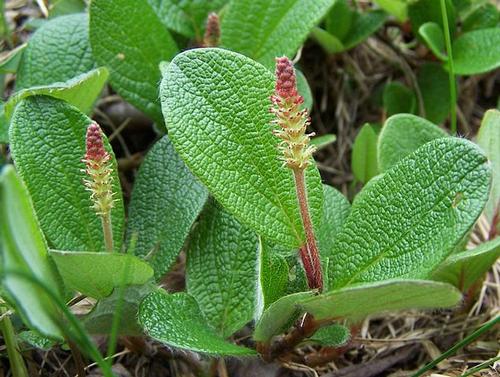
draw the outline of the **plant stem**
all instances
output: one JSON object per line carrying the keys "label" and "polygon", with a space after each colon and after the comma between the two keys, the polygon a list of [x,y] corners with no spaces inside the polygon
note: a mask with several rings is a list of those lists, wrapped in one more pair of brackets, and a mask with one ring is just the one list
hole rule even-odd
{"label": "plant stem", "polygon": [[451,43],[451,38],[447,13],[446,6],[446,0],[440,0],[443,26],[444,30],[445,42],[448,59],[449,84],[450,96],[451,131],[453,133],[451,134],[456,135],[457,131],[457,113],[456,108],[457,104],[456,91],[456,83],[454,70],[453,55]]}
{"label": "plant stem", "polygon": [[111,219],[111,215],[109,211],[108,213],[102,216],[101,215],[101,220],[103,232],[106,251],[111,252],[113,252],[113,233]]}
{"label": "plant stem", "polygon": [[[0,323],[0,327],[7,350],[8,356],[13,377],[29,377],[28,372],[22,356],[19,351],[18,345],[16,339],[15,331],[8,315],[5,315]],[[0,310],[0,314],[4,312]]]}
{"label": "plant stem", "polygon": [[305,173],[304,169],[293,169],[297,198],[299,203],[300,211],[304,230],[306,238],[306,244],[300,247],[300,253],[301,257],[308,282],[309,289],[317,289],[321,292],[323,288],[323,280],[319,255],[309,210],[307,191],[305,181]]}

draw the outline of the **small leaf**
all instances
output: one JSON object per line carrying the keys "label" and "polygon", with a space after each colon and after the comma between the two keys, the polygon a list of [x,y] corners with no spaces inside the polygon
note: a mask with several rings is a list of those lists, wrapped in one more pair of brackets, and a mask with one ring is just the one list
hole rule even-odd
{"label": "small leaf", "polygon": [[377,157],[377,140],[380,127],[375,125],[366,123],[359,132],[354,142],[352,154],[352,168],[355,178],[363,183],[367,183],[372,178],[378,174]]}
{"label": "small leaf", "polygon": [[11,97],[5,105],[5,114],[9,120],[16,106],[21,100],[30,96],[39,95],[44,95],[64,100],[78,108],[81,112],[89,114],[92,109],[93,104],[99,96],[108,79],[109,74],[106,68],[102,67],[80,75],[64,82],[43,86],[34,86],[27,89],[20,90]]}
{"label": "small leaf", "polygon": [[333,325],[326,326],[319,329],[313,336],[307,339],[324,346],[327,347],[339,347],[346,344],[350,340],[351,334],[349,329],[345,326],[338,324],[331,324]]}
{"label": "small leaf", "polygon": [[344,40],[347,36],[349,32],[352,28],[352,24],[355,13],[348,4],[346,0],[336,0],[328,13],[325,20],[326,31],[340,40]]}
{"label": "small leaf", "polygon": [[351,49],[365,40],[371,35],[377,31],[384,23],[387,17],[385,12],[378,10],[359,13],[355,13],[352,23],[351,28],[346,38],[342,41],[345,47],[345,50]]}
{"label": "small leaf", "polygon": [[490,28],[472,31],[464,34],[455,40],[452,46],[454,63],[454,68],[455,74],[462,75],[472,75],[490,71],[500,67],[500,28]]}
{"label": "small leaf", "polygon": [[483,149],[491,164],[493,177],[491,186],[490,197],[486,205],[485,212],[487,217],[491,221],[496,211],[500,211],[500,111],[491,109],[484,114],[477,137],[477,144]]}
{"label": "small leaf", "polygon": [[425,63],[419,67],[417,74],[417,82],[422,96],[423,104],[425,111],[425,118],[434,123],[435,124],[441,124],[448,116],[450,109],[450,103],[449,78],[448,74],[439,63]]}
{"label": "small leaf", "polygon": [[38,333],[35,331],[29,330],[27,331],[23,331],[19,333],[17,337],[18,341],[26,343],[33,347],[46,351],[50,351],[51,348],[57,345],[57,341],[56,341]]}
{"label": "small leaf", "polygon": [[16,75],[16,91],[36,86],[44,86],[67,81],[74,77],[87,72],[96,67],[91,52],[88,37],[88,16],[83,13],[58,17],[47,22],[32,35],[24,52]]}
{"label": "small leaf", "polygon": [[334,143],[337,140],[336,135],[332,134],[326,134],[324,135],[323,135],[311,138],[311,145],[314,145],[317,149],[317,151],[322,149],[329,145]]}
{"label": "small leaf", "polygon": [[[408,15],[410,19],[412,28],[416,33],[424,23],[431,22],[436,23],[443,31],[444,29],[440,1],[432,0],[418,0],[414,1],[408,2]],[[455,11],[452,0],[445,0],[445,2],[450,33],[453,36],[456,30]]]}
{"label": "small leaf", "polygon": [[423,278],[447,257],[470,229],[481,213],[488,196],[491,173],[485,157],[476,145],[466,140],[451,137],[438,139],[427,143],[405,158],[366,188],[359,199],[354,202],[349,216],[337,239],[331,254],[329,276],[334,288],[339,288],[350,284],[398,278]]}
{"label": "small leaf", "polygon": [[237,356],[254,355],[255,351],[226,342],[212,331],[204,319],[194,298],[185,293],[167,294],[162,288],[147,295],[140,305],[138,317],[140,323],[147,334],[151,337],[170,346],[181,348],[211,355],[232,355]]}
{"label": "small leaf", "polygon": [[120,314],[121,319],[118,331],[119,335],[127,335],[138,336],[142,335],[142,331],[137,319],[139,306],[145,296],[158,288],[152,284],[144,284],[125,287],[122,293],[121,289],[115,289],[111,295],[98,301],[91,312],[81,318],[82,323],[85,328],[90,334],[109,335],[118,308],[122,310]]}
{"label": "small leaf", "polygon": [[448,56],[446,55],[445,42],[443,31],[440,26],[440,25],[434,22],[427,22],[420,26],[418,30],[419,34],[436,57],[443,61],[448,61]]}
{"label": "small leaf", "polygon": [[7,273],[10,271],[26,273],[41,281],[55,293],[59,294],[59,289],[56,276],[48,258],[46,242],[41,231],[27,190],[20,179],[16,174],[12,166],[7,166],[2,171],[0,178],[0,231],[1,271],[2,287],[8,292],[8,298],[14,302],[17,309],[32,327],[44,335],[55,338],[62,338],[61,329],[58,322],[60,318],[58,310],[48,295],[37,285],[21,277]]}
{"label": "small leaf", "polygon": [[484,243],[471,250],[467,250],[450,255],[432,274],[432,279],[452,284],[465,293],[475,282],[482,278],[500,256],[500,237]]}
{"label": "small leaf", "polygon": [[284,56],[293,57],[301,44],[303,43],[311,29],[324,17],[333,3],[333,0],[240,0],[231,2],[228,11],[224,15],[221,27],[221,46],[239,52],[260,62],[268,68],[274,67],[275,57]]}
{"label": "small leaf", "polygon": [[334,54],[339,53],[345,51],[345,47],[341,41],[336,37],[323,29],[318,27],[314,27],[311,31],[310,37],[315,40],[328,54]]}
{"label": "small leaf", "polygon": [[[101,222],[93,209],[90,194],[85,188],[83,181],[86,176],[82,170],[86,165],[80,161],[85,154],[86,128],[92,121],[77,109],[61,100],[44,96],[32,96],[25,99],[17,106],[12,119],[10,130],[10,146],[15,164],[30,193],[43,231],[51,247],[62,250],[89,251],[105,251]],[[111,148],[105,139],[105,145],[113,160],[113,189],[115,193],[115,203],[111,213],[113,229],[115,250],[120,250],[122,242],[122,233],[124,218],[123,202],[116,164]]]}
{"label": "small leaf", "polygon": [[305,108],[309,110],[311,110],[313,103],[313,96],[310,87],[306,78],[302,72],[298,70],[296,70],[296,76],[297,90],[299,93],[304,99],[304,103],[302,104],[303,108]]}
{"label": "small leaf", "polygon": [[256,324],[253,339],[260,342],[266,342],[272,338],[275,335],[279,334],[288,329],[302,312],[297,306],[298,302],[314,295],[314,291],[309,291],[307,292],[300,292],[281,297],[281,298],[271,304],[264,312]]}
{"label": "small leaf", "polygon": [[402,159],[415,151],[424,144],[432,140],[449,136],[446,132],[432,123],[422,118],[409,114],[399,114],[391,117],[387,120],[379,136],[378,145],[378,157],[379,167],[382,172],[386,171],[398,163]]}
{"label": "small leaf", "polygon": [[[176,56],[169,66],[167,74],[161,84],[162,105],[166,121],[169,125],[169,135],[176,149],[191,170],[207,187],[220,204],[240,221],[253,229],[260,235],[276,243],[291,247],[301,246],[305,239],[296,195],[292,172],[282,166],[278,147],[279,139],[272,134],[269,96],[273,93],[274,82],[273,76],[265,67],[239,54],[220,49],[197,49],[184,52]],[[313,224],[319,225],[322,211],[322,191],[319,172],[313,163],[305,173]]]}
{"label": "small leaf", "polygon": [[376,3],[383,9],[390,14],[394,15],[398,20],[402,22],[406,20],[408,16],[408,0],[375,0],[375,4]]}
{"label": "small leaf", "polygon": [[18,46],[4,55],[0,59],[0,74],[12,73],[16,73],[22,56],[24,51],[27,46],[27,42],[23,44]]}
{"label": "small leaf", "polygon": [[461,29],[464,33],[475,30],[487,28],[492,28],[497,27],[498,23],[500,20],[500,12],[494,4],[490,3],[484,3],[478,7],[464,19],[462,25]]}
{"label": "small leaf", "polygon": [[289,270],[288,265],[284,257],[275,252],[270,244],[261,238],[259,236],[259,263],[258,286],[256,310],[256,316],[257,318],[261,316],[263,311],[267,309],[270,305],[284,295],[288,286],[289,274]]}
{"label": "small leaf", "polygon": [[416,99],[413,91],[406,86],[399,82],[391,82],[385,85],[383,95],[383,100],[384,108],[386,112],[388,117],[400,113],[414,113],[416,110]]}
{"label": "small leaf", "polygon": [[199,41],[202,37],[201,28],[206,20],[207,16],[210,12],[218,11],[228,0],[213,0],[209,1],[203,0],[185,0],[181,1],[175,0],[148,0],[149,4],[153,9],[162,23],[168,28],[186,37],[191,38],[196,36]]}
{"label": "small leaf", "polygon": [[254,232],[242,225],[229,214],[220,208],[214,201],[210,201],[202,213],[200,222],[191,236],[187,253],[186,278],[187,292],[195,298],[208,323],[224,338],[228,337],[241,328],[252,319],[254,311],[254,301],[256,286],[257,252],[257,237]]}
{"label": "small leaf", "polygon": [[135,182],[129,207],[129,215],[127,229],[127,237],[129,241],[135,233],[137,237],[137,242],[134,250],[135,254],[148,260],[155,270],[155,276],[158,280],[167,272],[176,259],[192,226],[208,197],[208,192],[191,173],[175,151],[168,137],[164,136],[153,147],[148,153],[138,172]]}
{"label": "small leaf", "polygon": [[85,12],[86,6],[85,0],[53,0],[50,5],[49,12],[49,18],[53,18],[65,15],[77,13]]}
{"label": "small leaf", "polygon": [[357,322],[369,315],[383,312],[410,309],[423,309],[452,307],[458,304],[462,297],[461,293],[452,286],[448,284],[422,280],[388,280],[377,282],[347,287],[331,291],[324,294],[301,300],[300,305],[304,310],[312,314],[316,320],[331,318],[338,318],[347,319],[351,322]]}
{"label": "small leaf", "polygon": [[114,89],[125,99],[149,116],[159,124],[164,124],[158,99],[158,83],[161,77],[158,67],[159,63],[165,60],[170,61],[178,50],[174,40],[146,0],[139,0],[131,2],[127,0],[93,0],[90,5],[90,40],[94,57],[99,64],[109,68],[111,75],[111,83]]}
{"label": "small leaf", "polygon": [[62,251],[51,250],[50,255],[54,261],[63,280],[66,286],[71,289],[93,298],[100,299],[109,296],[114,288],[124,285],[135,285],[144,284],[153,277],[153,270],[147,263],[131,255],[116,253],[106,253]]}

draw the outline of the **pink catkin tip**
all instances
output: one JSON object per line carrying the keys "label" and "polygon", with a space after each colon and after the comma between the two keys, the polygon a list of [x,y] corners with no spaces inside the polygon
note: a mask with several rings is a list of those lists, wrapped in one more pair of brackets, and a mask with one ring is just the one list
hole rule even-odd
{"label": "pink catkin tip", "polygon": [[204,36],[204,43],[206,47],[216,47],[219,41],[220,35],[221,34],[220,29],[220,25],[219,16],[213,12],[208,15],[205,33]]}
{"label": "pink catkin tip", "polygon": [[85,159],[91,161],[97,161],[103,159],[107,154],[107,153],[104,147],[101,129],[97,123],[93,122],[88,126],[86,136],[86,152]]}
{"label": "pink catkin tip", "polygon": [[283,57],[276,58],[276,85],[275,87],[277,95],[285,99],[289,99],[297,96],[296,77],[292,61],[285,56]]}

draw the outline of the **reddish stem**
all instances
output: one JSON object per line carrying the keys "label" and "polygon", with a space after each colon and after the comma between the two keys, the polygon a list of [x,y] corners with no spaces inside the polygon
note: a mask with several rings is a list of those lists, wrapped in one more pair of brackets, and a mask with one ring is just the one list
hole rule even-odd
{"label": "reddish stem", "polygon": [[303,226],[306,238],[306,244],[300,247],[300,254],[308,282],[309,289],[317,289],[321,292],[323,288],[323,280],[320,260],[312,223],[309,211],[308,199],[305,181],[305,174],[304,169],[293,169],[296,188],[297,197],[299,204]]}

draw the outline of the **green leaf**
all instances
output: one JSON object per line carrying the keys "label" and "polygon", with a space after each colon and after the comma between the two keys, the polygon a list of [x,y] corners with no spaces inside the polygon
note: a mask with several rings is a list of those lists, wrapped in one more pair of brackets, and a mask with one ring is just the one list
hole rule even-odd
{"label": "green leaf", "polygon": [[[415,1],[409,1],[408,12],[412,28],[416,33],[422,25],[428,22],[436,23],[444,31],[443,20],[441,10],[440,1],[432,0],[417,0]],[[455,34],[456,29],[455,12],[452,0],[446,0],[446,5],[448,21],[451,37]]]}
{"label": "green leaf", "polygon": [[500,12],[494,4],[490,3],[485,3],[480,6],[476,9],[463,20],[462,27],[462,32],[467,32],[480,29],[497,27],[498,23],[500,20]]}
{"label": "green leaf", "polygon": [[47,22],[32,35],[24,52],[16,75],[16,90],[26,89],[35,86],[43,86],[66,81],[74,77],[87,72],[96,67],[91,52],[88,37],[88,16],[83,13],[70,15],[58,17]]}
{"label": "green leaf", "polygon": [[383,100],[384,108],[386,112],[388,117],[400,113],[414,113],[416,110],[416,99],[413,91],[403,84],[399,82],[391,82],[385,85],[383,95]]}
{"label": "green leaf", "polygon": [[129,335],[142,336],[142,331],[137,318],[139,306],[145,296],[158,288],[152,284],[144,284],[125,287],[122,294],[121,289],[115,289],[111,295],[98,301],[90,313],[86,314],[81,320],[84,327],[90,334],[109,335],[117,310],[121,308],[121,319],[118,331],[119,335]]}
{"label": "green leaf", "polygon": [[[86,130],[91,120],[77,109],[63,101],[45,96],[33,96],[25,99],[17,106],[12,119],[10,130],[10,145],[14,161],[20,175],[26,184],[32,198],[36,212],[43,230],[51,247],[60,250],[91,251],[105,251],[101,221],[92,208],[90,194],[82,183],[86,176],[82,170],[86,165],[80,161],[85,154],[85,140]],[[120,250],[122,242],[122,233],[124,218],[123,202],[116,164],[111,148],[105,139],[105,146],[112,157],[113,175],[113,190],[116,194],[112,217],[115,250]]]}
{"label": "green leaf", "polygon": [[49,9],[49,18],[53,18],[65,15],[83,12],[85,12],[86,8],[85,0],[56,0],[52,1]]}
{"label": "green leaf", "polygon": [[175,261],[193,224],[208,198],[208,192],[191,173],[175,151],[168,137],[164,137],[156,143],[147,155],[138,172],[134,186],[130,203],[127,230],[127,237],[129,241],[135,233],[137,239],[134,251],[136,255],[147,258],[155,270],[155,276],[158,280],[167,272]]}
{"label": "green leaf", "polygon": [[0,245],[2,266],[1,271],[2,286],[6,291],[18,310],[32,327],[44,335],[57,338],[62,336],[58,321],[60,320],[59,313],[49,296],[37,285],[32,282],[15,275],[4,273],[10,271],[26,273],[41,281],[56,293],[59,293],[56,275],[50,264],[47,252],[47,246],[34,211],[33,206],[26,188],[15,172],[12,166],[7,166],[2,171],[0,178]]}
{"label": "green leaf", "polygon": [[345,47],[341,41],[336,37],[323,29],[318,27],[314,27],[311,31],[310,37],[316,41],[328,54],[334,54],[339,53],[345,50]]}
{"label": "green leaf", "polygon": [[423,278],[446,258],[469,230],[480,215],[488,196],[491,173],[485,157],[476,145],[464,139],[450,138],[438,139],[427,143],[405,158],[370,185],[353,204],[350,214],[342,230],[338,235],[330,260],[329,279],[335,289],[351,284],[397,278]]}
{"label": "green leaf", "polygon": [[482,278],[500,256],[500,236],[495,239],[484,243],[471,250],[467,250],[450,255],[431,275],[432,279],[452,284],[465,293],[475,282]]}
{"label": "green leaf", "polygon": [[158,97],[158,83],[161,77],[158,66],[161,61],[170,61],[178,50],[175,42],[146,0],[139,0],[131,2],[127,0],[93,0],[90,5],[90,40],[94,57],[99,64],[109,68],[111,75],[111,83],[113,87],[121,96],[153,119],[156,123],[163,124],[163,120]]}
{"label": "green leaf", "polygon": [[112,292],[114,288],[125,285],[135,285],[144,284],[153,277],[153,269],[145,262],[132,255],[116,253],[106,253],[62,251],[51,250],[50,255],[54,261],[63,280],[66,286],[71,289],[93,298],[100,299],[109,296]]}
{"label": "green leaf", "polygon": [[138,318],[140,323],[147,334],[151,337],[170,346],[212,355],[227,355],[242,356],[256,354],[253,350],[238,346],[227,342],[217,335],[210,328],[203,317],[195,300],[190,295],[183,293],[167,294],[164,290],[160,289],[146,296],[140,306]]}
{"label": "green leaf", "polygon": [[313,96],[307,80],[303,73],[299,70],[296,70],[296,80],[297,90],[299,93],[304,99],[304,104],[303,102],[302,107],[307,109],[310,111],[312,107],[313,103]]}
{"label": "green leaf", "polygon": [[449,136],[446,132],[432,123],[424,119],[414,115],[408,114],[398,114],[389,118],[386,122],[379,136],[378,145],[378,158],[379,168],[383,173],[398,163],[402,159],[415,151],[424,144],[435,139]]}
{"label": "green leaf", "polygon": [[384,23],[387,16],[385,12],[376,10],[372,11],[360,13],[355,13],[351,28],[346,38],[342,41],[345,47],[345,50],[351,49],[365,40],[371,35],[377,31]]}
{"label": "green leaf", "polygon": [[242,225],[233,217],[222,209],[212,200],[207,205],[201,215],[201,219],[190,238],[189,247],[187,253],[186,280],[187,292],[195,298],[208,323],[224,338],[228,337],[251,321],[254,312],[256,283],[257,255],[257,237],[254,232]]}
{"label": "green leaf", "polygon": [[285,294],[288,286],[289,274],[289,267],[284,257],[275,252],[271,244],[259,237],[259,243],[258,286],[256,310],[256,317],[260,317],[263,311],[267,309],[270,305]]}
{"label": "green leaf", "polygon": [[352,27],[352,24],[355,13],[348,4],[346,0],[335,0],[326,17],[325,20],[326,31],[330,34],[334,36],[339,40],[344,40],[347,36]]}
{"label": "green leaf", "polygon": [[338,324],[334,324],[320,328],[313,336],[307,339],[324,346],[327,347],[339,347],[346,344],[350,340],[351,334],[349,329],[345,326]]}
{"label": "green leaf", "polygon": [[4,55],[0,59],[0,74],[12,73],[16,73],[22,56],[24,51],[27,46],[27,42],[23,44],[18,46]]}
{"label": "green leaf", "polygon": [[448,116],[450,108],[450,102],[449,79],[448,74],[439,63],[425,63],[419,67],[417,74],[417,81],[422,97],[425,113],[425,118],[434,123],[435,124],[441,124]]}
{"label": "green leaf", "polygon": [[108,78],[109,74],[107,68],[101,67],[82,74],[70,79],[65,82],[58,83],[42,86],[34,86],[27,89],[23,89],[14,94],[5,105],[5,113],[8,119],[10,119],[15,108],[21,100],[30,96],[39,95],[44,95],[64,100],[76,107],[82,112],[87,114],[91,112],[94,103],[99,96]]}
{"label": "green leaf", "polygon": [[324,204],[323,219],[318,231],[317,236],[318,245],[323,261],[331,257],[330,251],[331,251],[335,242],[337,234],[341,231],[344,224],[350,212],[350,204],[343,194],[331,186],[323,185],[324,193]]}
{"label": "green leaf", "polygon": [[446,55],[445,40],[444,35],[440,25],[434,22],[425,22],[418,30],[419,34],[436,57],[443,61],[448,61],[448,56]]}
{"label": "green leaf", "polygon": [[472,75],[490,71],[500,67],[500,28],[490,28],[472,31],[464,34],[454,41],[452,46],[454,63],[454,68],[455,74],[462,75]]}
{"label": "green leaf", "polygon": [[229,8],[222,21],[221,30],[221,46],[239,52],[260,62],[268,68],[274,67],[275,57],[283,55],[293,57],[300,46],[304,41],[311,30],[326,14],[333,3],[333,0],[240,0],[231,2]]}
{"label": "green leaf", "polygon": [[461,293],[449,284],[422,280],[388,280],[377,282],[347,287],[331,291],[324,294],[301,300],[300,305],[304,310],[312,314],[316,320],[331,318],[344,318],[352,322],[356,322],[369,315],[383,312],[410,309],[423,309],[452,307],[458,304],[462,297]]}
{"label": "green leaf", "polygon": [[[161,85],[162,104],[165,118],[169,125],[169,135],[176,149],[193,173],[204,183],[219,202],[240,221],[253,229],[260,235],[277,243],[292,247],[300,246],[305,241],[292,172],[283,167],[278,149],[279,139],[271,133],[270,96],[273,92],[274,81],[273,76],[266,68],[244,56],[223,49],[198,49],[184,52],[176,56],[169,66],[167,74]],[[318,169],[313,164],[305,171],[313,222],[316,226],[320,224],[322,209],[322,190]]]}
{"label": "green leaf", "polygon": [[17,339],[22,342],[26,343],[33,347],[46,351],[49,351],[53,347],[57,345],[57,342],[47,337],[40,334],[35,331],[27,330],[29,331],[23,331],[18,334]]}
{"label": "green leaf", "polygon": [[496,211],[500,211],[500,111],[491,109],[484,114],[477,137],[477,144],[483,149],[491,164],[493,177],[491,186],[490,197],[485,208],[485,212],[489,220],[491,221]]}
{"label": "green leaf", "polygon": [[148,0],[149,5],[151,6],[163,24],[168,28],[188,38],[196,36],[199,41],[203,35],[201,29],[206,20],[207,16],[210,12],[219,10],[228,0],[213,0],[209,1],[203,0]]}
{"label": "green leaf", "polygon": [[408,16],[408,6],[409,0],[375,0],[375,4],[376,3],[383,9],[389,13],[395,16],[401,22],[406,20]]}
{"label": "green leaf", "polygon": [[315,146],[317,151],[318,151],[326,147],[331,144],[332,144],[337,140],[336,135],[332,134],[326,134],[321,136],[313,137],[311,140],[311,145]]}
{"label": "green leaf", "polygon": [[314,295],[314,291],[308,291],[291,294],[283,297],[274,302],[265,310],[256,324],[253,339],[260,342],[266,342],[272,338],[273,336],[281,333],[288,329],[302,312],[297,305],[299,302]]}
{"label": "green leaf", "polygon": [[378,174],[377,157],[377,141],[380,128],[379,126],[372,124],[366,123],[361,129],[356,137],[353,146],[351,167],[352,166],[353,173],[356,179],[364,183],[366,183],[372,178]]}

